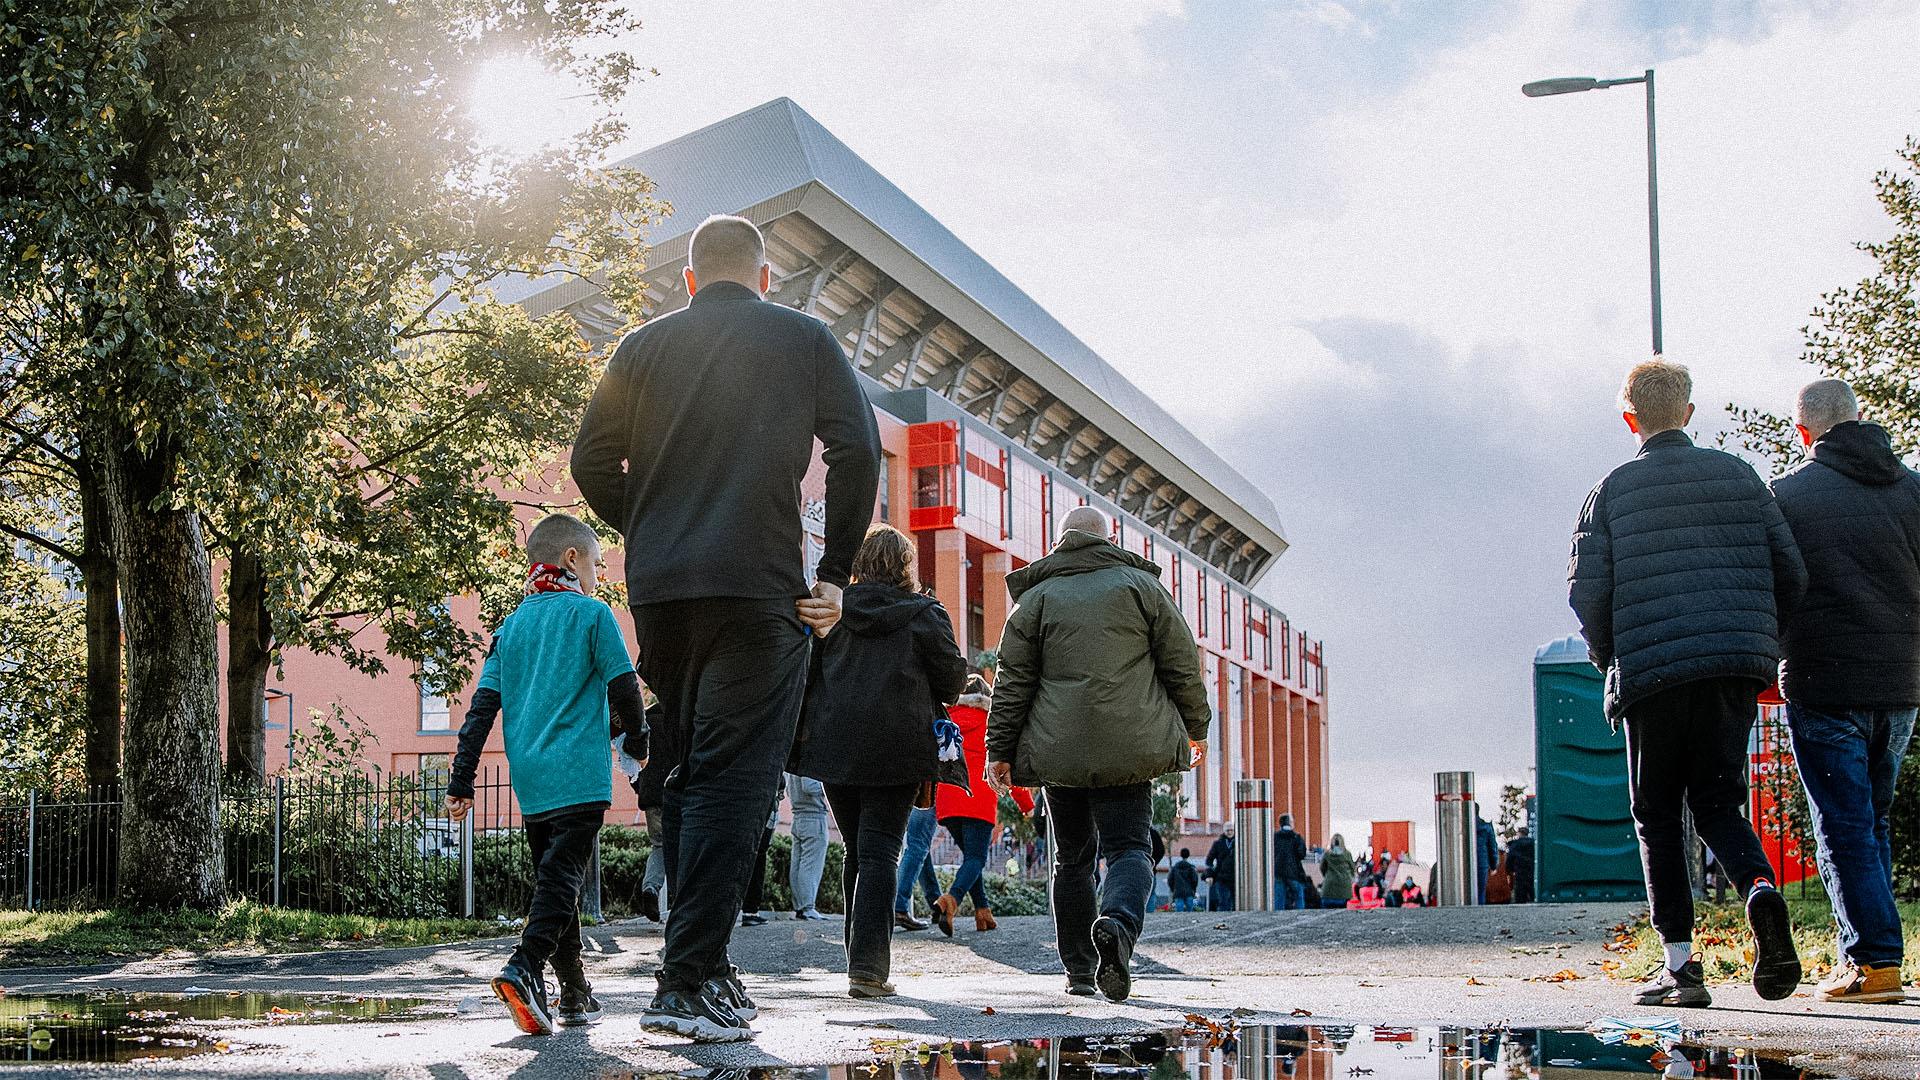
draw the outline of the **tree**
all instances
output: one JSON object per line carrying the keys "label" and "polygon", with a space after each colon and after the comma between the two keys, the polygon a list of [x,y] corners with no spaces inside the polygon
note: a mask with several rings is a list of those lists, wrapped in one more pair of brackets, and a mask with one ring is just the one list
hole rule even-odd
{"label": "tree", "polygon": [[[20,395],[91,474],[119,587],[126,653],[120,900],[132,907],[212,906],[221,900],[214,592],[207,534],[210,512],[231,538],[326,536],[341,509],[336,484],[315,482],[311,470],[392,386],[397,358],[463,331],[453,305],[484,304],[488,284],[508,272],[593,275],[615,300],[631,299],[638,244],[626,230],[588,231],[636,207],[645,181],[597,173],[590,165],[619,132],[606,120],[559,148],[511,162],[482,151],[464,109],[464,90],[486,59],[513,49],[575,74],[609,108],[636,74],[632,59],[619,51],[590,52],[636,24],[611,3],[579,0],[551,8],[490,0],[400,6],[297,0],[262,5],[224,0],[0,0],[0,318]],[[301,545],[257,549],[271,581],[304,581],[314,565]]]}
{"label": "tree", "polygon": [[0,789],[12,795],[63,787],[83,778],[85,731],[81,722],[85,675],[85,662],[81,631],[83,603],[71,595],[70,583],[48,565],[48,560],[25,558],[12,551],[0,558]]}
{"label": "tree", "polygon": [[1506,784],[1502,786],[1496,827],[1502,841],[1510,841],[1518,832],[1518,828],[1529,825],[1525,804],[1528,793],[1523,785]]}
{"label": "tree", "polygon": [[[1812,312],[1813,322],[1802,329],[1806,344],[1802,357],[1824,376],[1847,380],[1860,400],[1863,416],[1887,428],[1897,451],[1910,459],[1920,448],[1920,137],[1909,137],[1900,152],[1901,167],[1883,170],[1874,177],[1875,194],[1894,227],[1890,238],[1855,244],[1874,261],[1874,272],[1854,286],[1825,294]],[[1737,404],[1728,407],[1737,424],[1727,441],[1765,460],[1776,476],[1800,461],[1802,449],[1789,417]],[[1920,849],[1897,839],[1920,819],[1920,786],[1904,775],[1889,817],[1895,830],[1895,878],[1902,890],[1920,892]],[[1795,783],[1781,792],[1786,802],[1780,813],[1804,837],[1808,819],[1803,788]],[[1920,755],[1909,755],[1907,774]]]}

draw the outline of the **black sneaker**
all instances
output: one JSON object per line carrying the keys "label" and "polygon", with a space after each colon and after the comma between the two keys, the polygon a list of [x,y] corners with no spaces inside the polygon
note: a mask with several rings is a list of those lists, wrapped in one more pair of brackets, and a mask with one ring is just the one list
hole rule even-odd
{"label": "black sneaker", "polygon": [[1690,959],[1677,971],[1664,967],[1655,982],[1636,993],[1634,1004],[1692,1008],[1703,1008],[1711,1005],[1711,997],[1704,985],[1703,967],[1699,959]]}
{"label": "black sneaker", "polygon": [[768,919],[762,914],[755,912],[753,913],[743,913],[740,920],[741,927],[756,927],[768,924]]}
{"label": "black sneaker", "polygon": [[590,1024],[598,1021],[603,1015],[602,1007],[592,993],[592,986],[585,976],[583,968],[557,962],[552,965],[560,984],[560,992],[555,1012],[560,1025],[570,1026]]}
{"label": "black sneaker", "polygon": [[1766,1000],[1781,1000],[1791,995],[1802,979],[1802,968],[1793,939],[1790,917],[1785,899],[1775,887],[1763,882],[1755,887],[1746,901],[1747,918],[1756,944],[1751,981],[1759,996]]}
{"label": "black sneaker", "polygon": [[652,922],[658,923],[662,921],[660,899],[659,893],[651,889],[643,889],[639,897],[638,908],[640,915]]}
{"label": "black sneaker", "polygon": [[515,1023],[523,1032],[533,1035],[549,1035],[553,1029],[553,1017],[548,1005],[545,985],[541,974],[530,969],[516,951],[491,983],[493,991],[507,1007]]}
{"label": "black sneaker", "polygon": [[710,979],[702,987],[703,992],[717,999],[731,1009],[738,1018],[744,1021],[750,1021],[758,1017],[758,1007],[747,993],[739,977],[739,969],[731,968],[728,974]]}
{"label": "black sneaker", "polygon": [[679,1035],[700,1042],[730,1042],[750,1039],[754,1033],[746,1023],[724,1003],[707,993],[678,990],[663,990],[656,995],[644,1014],[642,1025],[645,1030]]}
{"label": "black sneaker", "polygon": [[1130,994],[1131,977],[1130,972],[1131,946],[1127,943],[1125,931],[1118,922],[1110,917],[1102,916],[1094,922],[1092,929],[1093,941],[1099,956],[1099,964],[1095,976],[1095,982],[1101,993],[1114,1002],[1124,1001]]}
{"label": "black sneaker", "polygon": [[1098,996],[1100,992],[1093,977],[1082,975],[1069,975],[1065,991],[1069,995],[1085,997],[1093,997]]}

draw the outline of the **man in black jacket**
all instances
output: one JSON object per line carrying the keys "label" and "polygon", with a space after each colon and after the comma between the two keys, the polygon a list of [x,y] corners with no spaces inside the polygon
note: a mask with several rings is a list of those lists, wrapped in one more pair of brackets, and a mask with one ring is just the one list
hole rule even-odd
{"label": "man in black jacket", "polygon": [[1209,881],[1208,910],[1218,911],[1235,910],[1236,868],[1234,825],[1228,824],[1221,835],[1213,841],[1205,859],[1206,870],[1201,874]]}
{"label": "man in black jacket", "polygon": [[[793,741],[808,665],[809,633],[826,634],[838,618],[840,593],[876,502],[880,448],[873,412],[840,345],[825,323],[764,299],[771,273],[760,230],[741,217],[713,217],[692,234],[686,278],[689,307],[651,320],[621,341],[588,409],[572,452],[571,473],[593,511],[621,529],[643,679],[659,698],[663,719],[688,735],[681,762],[666,784],[663,831],[680,889],[669,915],[657,994],[643,1021],[648,1028],[711,1041],[748,1038],[752,1005],[733,976],[726,952],[753,854]],[[803,563],[800,489],[818,437],[827,464],[825,548],[810,592]]]}
{"label": "man in black jacket", "polygon": [[1273,869],[1275,881],[1275,910],[1297,910],[1306,908],[1306,893],[1309,880],[1304,868],[1307,849],[1304,839],[1294,829],[1291,814],[1282,814],[1279,819],[1279,828],[1273,835]]}
{"label": "man in black jacket", "polygon": [[1772,1001],[1792,994],[1801,972],[1784,900],[1773,885],[1775,874],[1743,809],[1747,801],[1748,738],[1757,714],[1757,694],[1770,683],[1779,657],[1777,612],[1791,607],[1805,587],[1806,573],[1794,539],[1771,493],[1750,466],[1732,455],[1694,446],[1682,429],[1693,415],[1690,375],[1681,365],[1655,360],[1634,367],[1623,386],[1624,419],[1643,444],[1637,458],[1613,470],[1588,496],[1572,545],[1569,594],[1596,666],[1606,673],[1605,698],[1609,719],[1625,722],[1631,808],[1636,824],[1654,926],[1666,944],[1667,964],[1662,977],[1636,997],[1640,1004],[1709,1005],[1700,962],[1691,959],[1693,907],[1681,808],[1691,808],[1696,829],[1743,895],[1757,944],[1752,980],[1759,995]]}
{"label": "man in black jacket", "polygon": [[1890,885],[1892,872],[1888,817],[1900,765],[1920,707],[1920,477],[1901,462],[1884,427],[1860,421],[1858,402],[1846,382],[1827,378],[1804,387],[1797,400],[1796,423],[1810,459],[1771,485],[1808,566],[1809,588],[1786,622],[1781,680],[1796,763],[1809,796],[1823,882],[1833,903],[1844,961],[1820,990],[1825,1000],[1864,1003],[1901,1001],[1902,927]]}

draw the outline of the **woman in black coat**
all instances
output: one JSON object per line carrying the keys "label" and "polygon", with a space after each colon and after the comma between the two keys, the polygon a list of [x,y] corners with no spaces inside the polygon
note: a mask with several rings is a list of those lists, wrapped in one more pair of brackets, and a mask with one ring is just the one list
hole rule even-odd
{"label": "woman in black coat", "polygon": [[937,600],[917,591],[914,540],[890,526],[878,525],[869,530],[852,568],[852,583],[842,596],[842,619],[818,646],[818,664],[793,758],[793,772],[820,780],[845,845],[843,877],[850,996],[879,998],[895,992],[888,980],[897,866],[911,809],[922,788],[936,780],[938,753],[932,724],[938,708],[957,699],[967,672],[947,613]]}

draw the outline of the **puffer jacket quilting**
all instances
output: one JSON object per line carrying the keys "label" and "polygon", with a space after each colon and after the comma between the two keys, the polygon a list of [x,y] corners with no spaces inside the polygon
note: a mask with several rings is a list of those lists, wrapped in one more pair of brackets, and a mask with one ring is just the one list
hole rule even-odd
{"label": "puffer jacket quilting", "polygon": [[1636,458],[1618,467],[1590,493],[1574,538],[1570,566],[1570,602],[1581,623],[1593,663],[1606,673],[1606,713],[1615,720],[1644,697],[1693,681],[1726,677],[1770,683],[1779,657],[1779,613],[1790,608],[1805,587],[1806,572],[1792,534],[1770,491],[1748,464],[1730,454],[1695,446],[1683,432],[1667,431],[1649,438]]}

